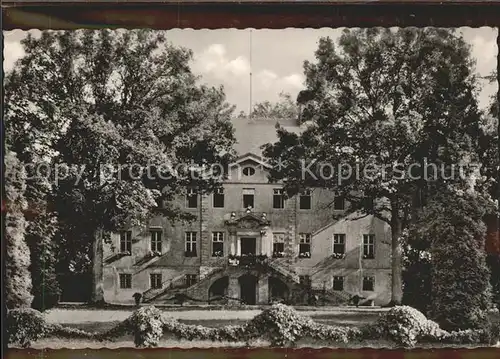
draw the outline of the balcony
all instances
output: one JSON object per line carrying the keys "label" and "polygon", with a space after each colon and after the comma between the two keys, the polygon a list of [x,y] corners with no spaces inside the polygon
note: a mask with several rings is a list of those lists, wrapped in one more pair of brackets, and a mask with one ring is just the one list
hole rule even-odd
{"label": "balcony", "polygon": [[234,255],[230,255],[228,258],[228,263],[230,266],[247,267],[254,267],[259,265],[263,265],[265,264],[267,260],[267,256],[265,255],[244,255],[238,256]]}

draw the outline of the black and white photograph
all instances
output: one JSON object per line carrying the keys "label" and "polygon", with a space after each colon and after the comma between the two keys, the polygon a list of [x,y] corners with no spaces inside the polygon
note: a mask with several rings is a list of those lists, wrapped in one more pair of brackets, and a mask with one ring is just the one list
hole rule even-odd
{"label": "black and white photograph", "polygon": [[497,27],[372,27],[368,28],[204,29],[103,29],[4,31],[3,67],[4,193],[2,204],[5,226],[4,286],[8,345],[12,348],[50,349],[121,348],[465,348],[500,347],[499,126]]}

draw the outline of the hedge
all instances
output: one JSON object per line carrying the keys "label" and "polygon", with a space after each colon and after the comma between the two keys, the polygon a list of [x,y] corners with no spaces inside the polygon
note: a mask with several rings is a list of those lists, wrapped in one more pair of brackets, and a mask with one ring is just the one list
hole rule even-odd
{"label": "hedge", "polygon": [[333,344],[362,342],[364,340],[388,340],[400,347],[413,347],[419,343],[480,344],[496,344],[499,338],[498,325],[488,330],[476,330],[449,332],[440,329],[436,323],[429,320],[419,311],[411,307],[403,306],[393,308],[381,316],[375,323],[356,328],[341,326],[332,326],[314,322],[311,318],[302,315],[292,308],[282,304],[276,304],[242,325],[215,328],[184,324],[164,314],[155,306],[148,306],[138,309],[127,319],[108,331],[100,333],[93,333],[44,322],[42,314],[35,310],[17,309],[8,312],[8,342],[26,347],[32,342],[45,337],[52,337],[101,341],[111,341],[127,335],[133,335],[136,347],[157,347],[163,335],[182,340],[206,340],[224,342],[249,342],[256,339],[267,339],[273,347],[293,346],[301,339],[309,339],[323,341]]}

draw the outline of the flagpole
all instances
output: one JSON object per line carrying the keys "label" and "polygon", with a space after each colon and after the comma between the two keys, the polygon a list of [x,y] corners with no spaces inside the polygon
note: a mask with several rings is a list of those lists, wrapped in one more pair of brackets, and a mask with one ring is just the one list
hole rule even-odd
{"label": "flagpole", "polygon": [[250,65],[249,82],[249,118],[253,117],[252,116],[252,29],[250,29],[249,40],[249,61]]}

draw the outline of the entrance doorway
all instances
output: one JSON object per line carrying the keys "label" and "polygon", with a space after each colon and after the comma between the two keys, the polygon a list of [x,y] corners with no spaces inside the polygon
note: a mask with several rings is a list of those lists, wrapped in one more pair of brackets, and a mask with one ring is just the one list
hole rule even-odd
{"label": "entrance doorway", "polygon": [[258,279],[254,276],[249,274],[245,274],[239,278],[240,290],[240,298],[245,304],[250,305],[256,305],[257,283]]}
{"label": "entrance doorway", "polygon": [[269,291],[271,302],[281,302],[288,303],[289,299],[289,289],[287,285],[281,280],[277,278],[274,277],[270,277],[268,282],[269,284]]}
{"label": "entrance doorway", "polygon": [[241,255],[255,255],[256,253],[256,238],[248,237],[244,237],[242,238],[241,239]]}

